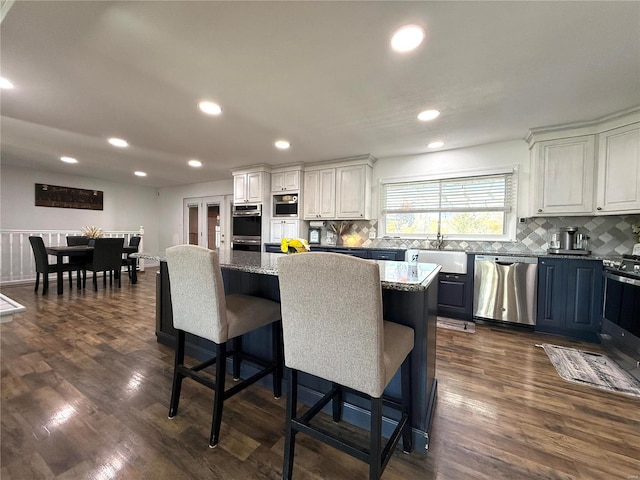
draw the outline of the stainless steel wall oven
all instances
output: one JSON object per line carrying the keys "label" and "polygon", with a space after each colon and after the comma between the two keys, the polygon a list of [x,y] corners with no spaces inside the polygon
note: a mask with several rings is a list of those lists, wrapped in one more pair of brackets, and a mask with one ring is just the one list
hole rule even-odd
{"label": "stainless steel wall oven", "polygon": [[261,251],[262,209],[260,204],[253,204],[251,205],[234,205],[232,219],[232,248],[235,250]]}

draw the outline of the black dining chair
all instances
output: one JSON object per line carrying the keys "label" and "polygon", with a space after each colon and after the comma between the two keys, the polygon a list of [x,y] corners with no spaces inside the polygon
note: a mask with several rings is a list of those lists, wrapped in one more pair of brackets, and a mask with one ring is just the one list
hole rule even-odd
{"label": "black dining chair", "polygon": [[[85,253],[87,254],[79,255],[69,256],[69,264],[78,266],[80,270],[78,271],[77,280],[77,288],[81,290],[82,282],[80,272],[85,270],[85,265],[91,262],[92,254],[91,252]],[[89,245],[90,238],[86,236],[67,236],[66,239],[67,246],[80,246]]]}
{"label": "black dining chair", "polygon": [[[124,238],[97,238],[95,240],[92,261],[85,265],[84,271],[83,286],[86,286],[86,271],[89,270],[93,272],[93,280],[94,290],[97,291],[97,272],[103,272],[103,284],[106,288],[106,280],[107,272],[111,275],[115,273],[116,280],[118,281],[118,287],[121,287],[121,278],[120,271],[122,264],[122,251]],[[110,278],[110,284],[113,282]]]}
{"label": "black dining chair", "polygon": [[41,273],[43,277],[43,290],[42,294],[45,295],[48,290],[48,276],[52,273],[57,273],[60,269],[64,272],[69,272],[69,278],[70,286],[72,286],[72,271],[76,271],[79,276],[81,269],[79,266],[68,263],[64,263],[61,267],[57,263],[49,264],[45,245],[42,237],[36,236],[30,236],[29,239],[34,255],[36,267],[36,281],[34,291],[37,292],[39,287],[40,275]]}
{"label": "black dining chair", "polygon": [[[132,277],[132,266],[136,263],[136,259],[130,258],[130,253],[126,253],[124,258],[122,260],[122,266],[127,266],[128,275],[131,280]],[[141,236],[132,236],[129,241],[129,247],[135,247],[137,253],[141,239]]]}

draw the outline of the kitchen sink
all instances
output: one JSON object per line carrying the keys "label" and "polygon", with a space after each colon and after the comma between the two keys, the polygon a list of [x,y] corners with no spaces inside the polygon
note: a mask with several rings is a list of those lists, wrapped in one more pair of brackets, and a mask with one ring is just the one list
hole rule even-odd
{"label": "kitchen sink", "polygon": [[451,273],[466,274],[467,270],[467,256],[465,252],[461,251],[426,250],[419,250],[418,263],[430,263],[442,265],[442,272],[447,273]]}

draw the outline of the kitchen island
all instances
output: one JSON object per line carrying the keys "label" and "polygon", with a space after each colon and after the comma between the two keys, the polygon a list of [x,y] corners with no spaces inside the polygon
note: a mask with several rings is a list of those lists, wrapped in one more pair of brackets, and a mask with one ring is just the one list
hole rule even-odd
{"label": "kitchen island", "polygon": [[[411,354],[412,428],[414,451],[423,452],[428,449],[430,430],[436,400],[437,380],[435,376],[437,292],[439,265],[431,264],[411,265],[407,262],[375,261],[379,264],[383,299],[384,319],[412,327],[415,332],[414,348]],[[220,250],[220,261],[226,294],[236,293],[260,296],[276,301],[280,299],[277,272],[277,261],[281,254]],[[137,253],[136,257],[160,261],[156,290],[156,333],[158,342],[174,347],[176,333],[173,327],[169,276],[164,254]],[[267,326],[243,336],[242,346],[243,350],[258,357],[271,358],[271,331]],[[369,426],[369,402],[352,395],[346,395],[343,419],[364,428]],[[315,402],[329,387],[330,383],[315,377],[301,374],[300,380],[299,401],[309,405]],[[209,358],[214,350],[211,342],[187,335],[187,354],[202,360]],[[385,392],[392,396],[399,396],[400,390],[399,372],[392,380]],[[245,361],[242,365],[241,376],[245,378],[255,372],[254,367]],[[386,436],[393,432],[394,422],[385,419],[382,430]]]}

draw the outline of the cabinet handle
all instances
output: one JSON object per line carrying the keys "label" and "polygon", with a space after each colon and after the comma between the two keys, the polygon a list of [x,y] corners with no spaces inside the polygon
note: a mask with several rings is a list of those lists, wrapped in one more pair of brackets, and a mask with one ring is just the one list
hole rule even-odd
{"label": "cabinet handle", "polygon": [[544,210],[541,209],[536,210],[539,212],[537,213],[540,213]]}
{"label": "cabinet handle", "polygon": [[599,211],[602,210],[602,207],[597,207],[598,212]]}

